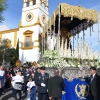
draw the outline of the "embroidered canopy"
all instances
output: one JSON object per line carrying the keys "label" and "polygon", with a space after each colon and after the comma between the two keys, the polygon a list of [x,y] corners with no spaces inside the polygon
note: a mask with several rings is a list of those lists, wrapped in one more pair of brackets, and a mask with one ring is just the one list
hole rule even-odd
{"label": "embroidered canopy", "polygon": [[[55,33],[58,33],[56,32],[59,28],[59,25],[58,25],[60,21],[60,30],[61,28],[61,27],[65,27],[67,28],[69,32],[76,28],[76,26],[78,26],[82,23],[85,25],[82,27],[86,26],[88,26],[84,28],[87,29],[87,27],[89,27],[93,25],[94,23],[98,22],[98,12],[96,10],[88,9],[85,8],[81,6],[73,6],[65,3],[61,3],[58,7],[54,12],[53,14],[48,21],[43,30],[43,34],[44,34],[48,31],[46,30],[49,29],[53,30],[55,26]],[[87,22],[88,24],[88,25],[86,24]]]}

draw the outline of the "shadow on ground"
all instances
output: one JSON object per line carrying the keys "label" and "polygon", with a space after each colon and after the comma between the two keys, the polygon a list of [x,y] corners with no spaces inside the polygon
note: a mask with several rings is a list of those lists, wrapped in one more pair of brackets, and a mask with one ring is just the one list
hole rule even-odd
{"label": "shadow on ground", "polygon": [[[8,88],[10,89],[6,89],[4,90],[5,94],[0,97],[0,100],[14,100],[14,98],[12,96],[12,88]],[[26,95],[24,94],[22,94],[22,100],[26,100]],[[18,99],[16,100],[19,100],[19,98],[18,94],[17,97]]]}

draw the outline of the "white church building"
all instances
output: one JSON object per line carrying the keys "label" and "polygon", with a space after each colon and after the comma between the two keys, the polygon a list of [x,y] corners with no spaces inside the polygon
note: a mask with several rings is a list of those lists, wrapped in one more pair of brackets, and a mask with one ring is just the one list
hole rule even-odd
{"label": "white church building", "polygon": [[19,23],[20,23],[18,27],[14,29],[10,29],[10,30],[6,28],[8,30],[0,30],[0,39],[9,39],[11,42],[11,48],[15,48],[17,44],[18,38],[19,40],[19,58],[22,62],[23,63],[27,61],[38,61],[39,59],[39,54],[40,56],[39,49],[39,33],[40,35],[43,31],[43,27],[46,23],[48,19],[49,14],[48,11],[48,0],[24,0],[22,11],[22,15],[21,19]]}

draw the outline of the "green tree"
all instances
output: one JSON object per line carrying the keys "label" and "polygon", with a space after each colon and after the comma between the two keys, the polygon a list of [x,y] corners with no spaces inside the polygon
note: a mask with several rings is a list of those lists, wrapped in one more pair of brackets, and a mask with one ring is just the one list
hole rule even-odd
{"label": "green tree", "polygon": [[5,62],[10,62],[10,64],[15,64],[16,62],[16,49],[14,48],[9,48],[5,50],[4,59]]}
{"label": "green tree", "polygon": [[3,20],[4,22],[4,18],[2,14],[3,14],[3,13],[7,8],[8,7],[6,2],[8,1],[6,0],[0,0],[0,24]]}
{"label": "green tree", "polygon": [[3,54],[4,53],[0,52],[0,65],[2,65],[3,59]]}
{"label": "green tree", "polygon": [[4,53],[5,49],[9,48],[8,45],[8,39],[2,39],[4,40],[0,40],[0,66],[2,64],[4,56]]}
{"label": "green tree", "polygon": [[2,39],[4,40],[0,40],[0,51],[4,51],[6,48],[10,48],[8,46],[8,41],[10,40],[6,39]]}
{"label": "green tree", "polygon": [[16,48],[9,48],[5,50],[4,59],[5,62],[10,62],[10,64],[14,65],[15,64],[18,59],[19,61],[19,39],[18,39]]}

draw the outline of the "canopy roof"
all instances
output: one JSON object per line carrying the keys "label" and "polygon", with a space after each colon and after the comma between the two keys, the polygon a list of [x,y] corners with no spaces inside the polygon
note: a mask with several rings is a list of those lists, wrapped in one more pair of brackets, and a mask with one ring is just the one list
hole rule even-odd
{"label": "canopy roof", "polygon": [[43,33],[46,33],[47,31],[47,29],[51,29],[52,31],[54,25],[55,27],[55,31],[59,30],[58,29],[59,17],[60,15],[60,28],[62,27],[66,27],[68,30],[69,31],[73,30],[75,27],[81,25],[79,24],[86,22],[84,23],[88,23],[87,27],[88,26],[92,26],[94,23],[98,22],[98,12],[95,10],[93,10],[87,9],[81,6],[73,6],[65,3],[61,3],[58,7],[54,12],[53,15],[52,15],[47,23],[44,28]]}

